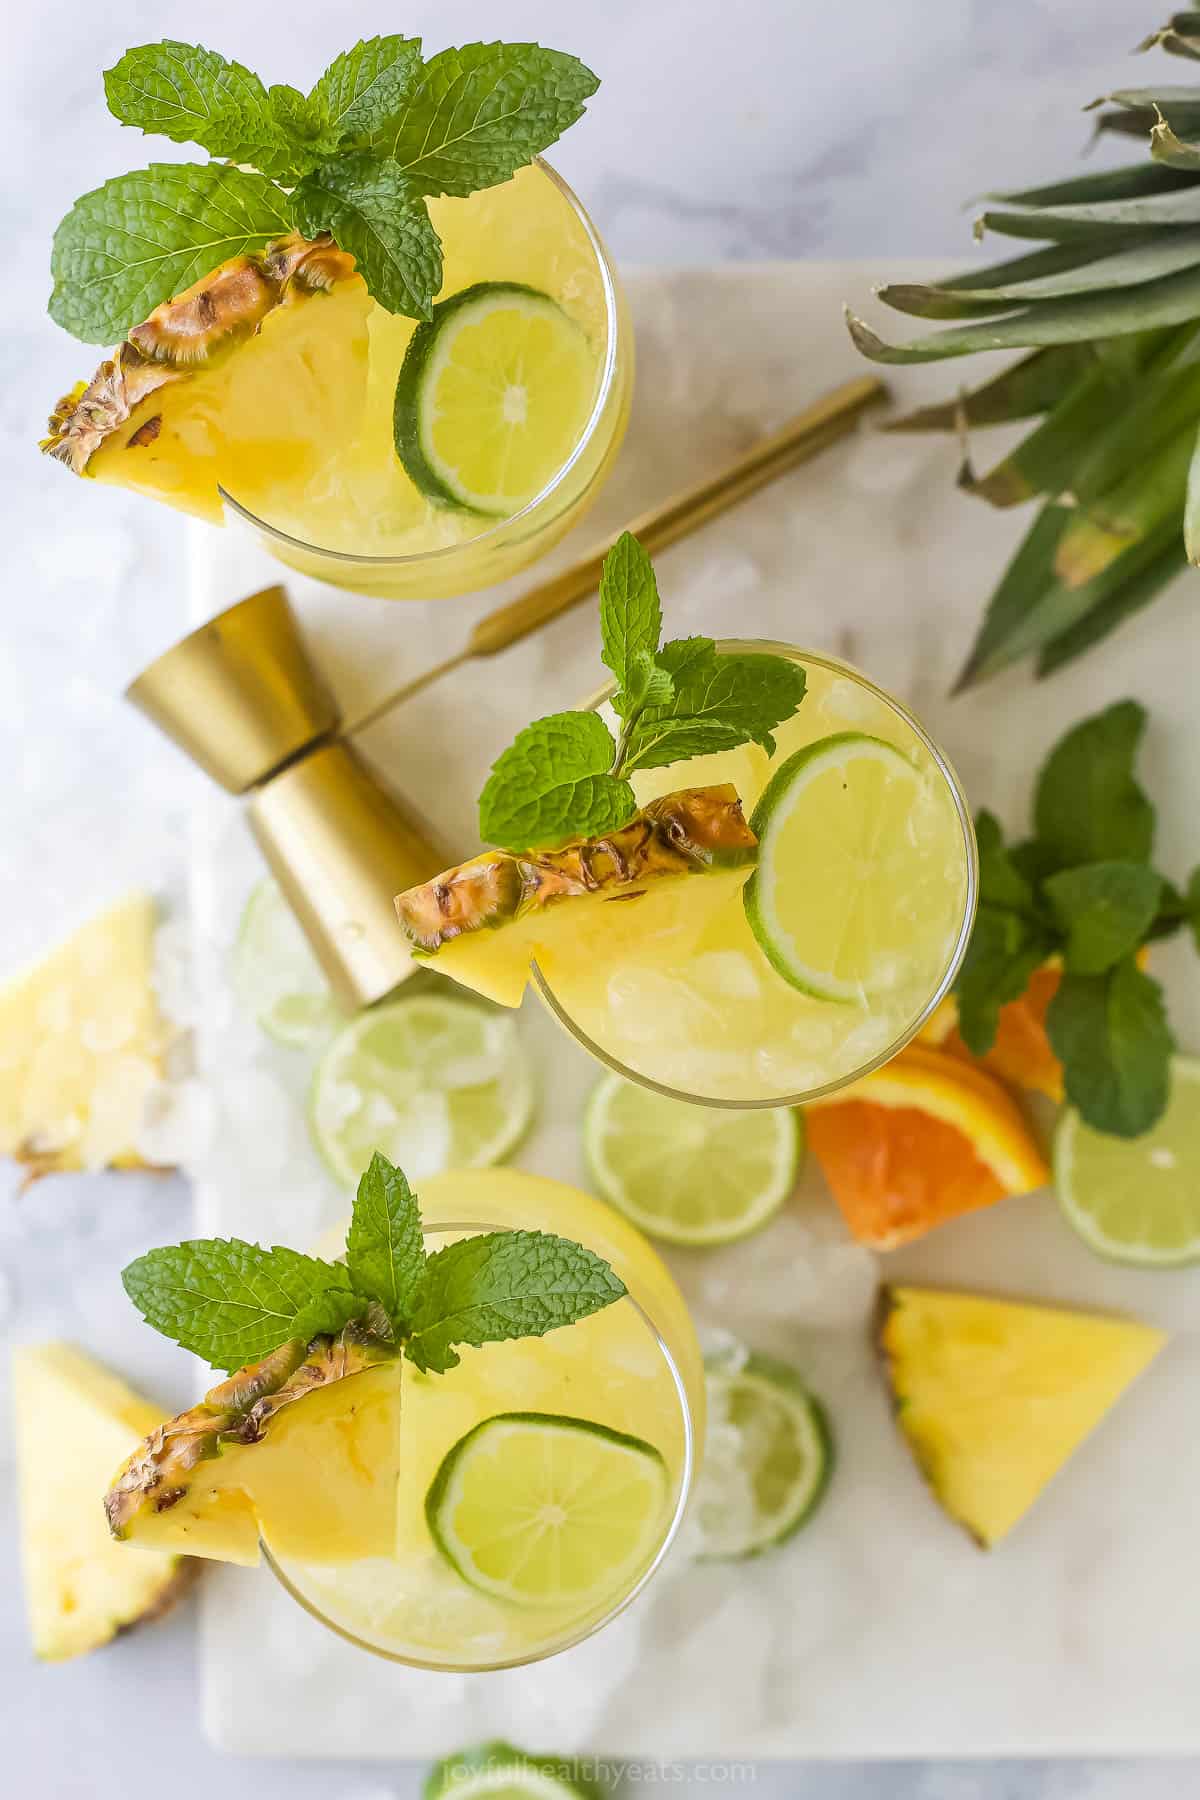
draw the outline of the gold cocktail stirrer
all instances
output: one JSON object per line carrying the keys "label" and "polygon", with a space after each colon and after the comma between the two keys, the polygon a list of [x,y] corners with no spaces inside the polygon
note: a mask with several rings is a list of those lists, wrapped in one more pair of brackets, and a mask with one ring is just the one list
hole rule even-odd
{"label": "gold cocktail stirrer", "polygon": [[[880,379],[866,376],[849,381],[825,395],[722,469],[647,511],[627,527],[652,557],[792,468],[814,456],[848,432],[865,410],[887,396]],[[530,635],[578,603],[596,594],[603,560],[611,546],[611,539],[476,623],[463,649],[382,698],[341,729],[342,737],[358,734],[391,709],[473,659],[495,655]]]}
{"label": "gold cocktail stirrer", "polygon": [[[222,787],[245,798],[249,827],[340,1001],[350,1010],[373,1004],[406,980],[415,967],[395,919],[393,895],[445,868],[456,857],[347,740],[395,706],[468,661],[505,650],[596,592],[607,543],[477,623],[462,651],[376,702],[350,723],[342,722],[336,700],[310,655],[283,587],[269,587],[228,607],[163,654],[130,684],[126,696]],[[885,391],[879,380],[865,376],[838,387],[721,471],[641,516],[630,527],[652,555],[840,438]]]}

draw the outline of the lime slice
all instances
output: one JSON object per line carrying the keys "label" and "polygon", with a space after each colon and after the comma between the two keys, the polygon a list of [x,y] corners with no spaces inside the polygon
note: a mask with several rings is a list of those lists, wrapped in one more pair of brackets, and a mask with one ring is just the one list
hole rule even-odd
{"label": "lime slice", "polygon": [[539,1756],[524,1752],[503,1741],[495,1740],[451,1753],[432,1767],[422,1790],[422,1800],[500,1800],[599,1800],[599,1789],[581,1777],[569,1778],[563,1771],[574,1770],[577,1759],[567,1756]]}
{"label": "lime slice", "polygon": [[308,1047],[337,1026],[343,1018],[299,923],[274,879],[266,877],[254,887],[244,909],[232,953],[232,980],[239,1007],[255,1019],[269,1036],[288,1047]]}
{"label": "lime slice", "polygon": [[710,1359],[705,1372],[709,1413],[704,1461],[697,1487],[695,1512],[702,1538],[701,1555],[707,1559],[737,1559],[753,1556],[787,1540],[811,1517],[827,1485],[833,1461],[832,1439],[825,1413],[793,1368],[761,1354],[741,1354]]}
{"label": "lime slice", "polygon": [[1053,1148],[1054,1177],[1062,1209],[1069,1223],[1095,1252],[1118,1262],[1146,1267],[1173,1267],[1200,1260],[1200,1059],[1175,1058],[1172,1063],[1170,1092],[1166,1112],[1148,1132],[1131,1139],[1103,1134],[1086,1125],[1073,1109],[1064,1112],[1056,1129]]}
{"label": "lime slice", "polygon": [[586,1420],[536,1412],[512,1412],[489,1417],[460,1439],[446,1455],[427,1493],[426,1516],[435,1544],[467,1583],[498,1599],[524,1605],[569,1607],[581,1614],[633,1582],[650,1562],[666,1531],[669,1484],[664,1458],[649,1443]]}
{"label": "lime slice", "polygon": [[795,1188],[803,1139],[799,1113],[790,1109],[724,1110],[672,1099],[610,1073],[595,1087],[585,1115],[584,1146],[589,1172],[602,1195],[648,1234],[673,1243],[704,1247],[728,1243],[758,1229],[775,1213]]}
{"label": "lime slice", "polygon": [[432,318],[414,331],[398,380],[393,411],[396,452],[417,489],[430,499],[492,517],[511,517],[551,482],[574,451],[590,417],[597,377],[597,360],[584,330],[547,294],[520,284],[481,282],[434,306]]}
{"label": "lime slice", "polygon": [[310,1095],[309,1124],[314,1143],[339,1181],[353,1188],[377,1148],[413,1180],[447,1169],[489,1166],[509,1153],[527,1128],[533,1109],[533,1078],[513,1020],[465,1002],[422,995],[385,1004],[360,1014],[335,1037],[317,1066]]}
{"label": "lime slice", "polygon": [[928,785],[913,764],[890,743],[864,734],[849,732],[826,737],[797,751],[777,769],[754,810],[750,824],[759,840],[758,866],[742,892],[747,918],[763,952],[782,978],[802,992],[826,1000],[861,1003],[894,984],[897,970],[929,960],[921,931],[942,931],[943,904],[926,904],[926,889],[945,888],[944,861],[915,845],[911,821]]}

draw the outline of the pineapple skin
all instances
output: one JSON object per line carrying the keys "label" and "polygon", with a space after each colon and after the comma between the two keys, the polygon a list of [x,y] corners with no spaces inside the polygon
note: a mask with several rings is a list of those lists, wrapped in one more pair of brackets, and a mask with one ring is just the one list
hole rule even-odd
{"label": "pineapple skin", "polygon": [[260,1561],[260,1542],[302,1560],[333,1562],[390,1553],[395,1533],[395,1489],[399,1463],[399,1361],[394,1340],[367,1325],[350,1324],[337,1336],[289,1342],[210,1389],[200,1404],[156,1426],[117,1471],[102,1504],[112,1538],[135,1546],[254,1566]]}
{"label": "pineapple skin", "polygon": [[[1165,1334],[1139,1321],[968,1293],[886,1285],[880,1289],[873,1336],[898,1428],[937,1503],[984,1550],[992,1550],[1019,1522],[1056,1475],[1165,1345]],[[903,1327],[919,1316],[932,1331],[924,1343],[903,1341]],[[994,1371],[1007,1357],[1008,1392],[996,1387]],[[1041,1389],[1029,1378],[1040,1369],[1045,1378]]]}
{"label": "pineapple skin", "polygon": [[[68,1343],[52,1342],[15,1348],[12,1359],[23,1568],[30,1636],[34,1653],[42,1661],[61,1661],[85,1654],[168,1612],[194,1580],[199,1564],[172,1554],[129,1560],[109,1538],[97,1497],[115,1456],[160,1420],[163,1411]],[[72,1452],[64,1464],[64,1445]]]}

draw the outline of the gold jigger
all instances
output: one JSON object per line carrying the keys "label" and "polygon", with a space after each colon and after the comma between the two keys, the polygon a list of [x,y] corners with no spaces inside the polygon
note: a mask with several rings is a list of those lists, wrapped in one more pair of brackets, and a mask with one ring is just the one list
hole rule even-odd
{"label": "gold jigger", "polygon": [[162,655],[131,683],[125,695],[216,781],[234,795],[250,795],[246,811],[254,834],[339,1000],[353,1010],[380,1000],[415,970],[395,917],[394,894],[427,879],[454,861],[352,748],[336,737],[341,721],[336,701],[309,656],[286,592],[274,585],[233,605]]}

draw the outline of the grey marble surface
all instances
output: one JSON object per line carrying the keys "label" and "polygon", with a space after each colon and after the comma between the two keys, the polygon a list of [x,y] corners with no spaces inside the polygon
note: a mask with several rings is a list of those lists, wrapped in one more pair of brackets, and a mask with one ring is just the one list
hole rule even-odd
{"label": "grey marble surface", "polygon": [[[351,37],[400,27],[438,44],[492,35],[539,37],[578,50],[605,78],[605,89],[555,159],[591,206],[620,261],[693,263],[813,255],[965,254],[969,234],[960,202],[991,184],[1017,185],[1070,166],[1087,132],[1070,105],[1134,75],[1123,53],[1158,17],[1127,0],[1016,0],[1004,9],[980,0],[863,0],[842,9],[812,0],[594,0],[411,0],[402,13],[375,0],[338,8],[313,0],[281,6],[210,0],[201,29],[179,0],[119,0],[107,7],[51,0],[8,20],[0,83],[8,269],[0,293],[6,562],[0,638],[0,740],[6,855],[0,874],[0,966],[10,967],[106,898],[143,881],[171,900],[182,892],[185,827],[198,783],[119,701],[123,681],[176,634],[186,614],[184,536],[178,521],[132,500],[77,485],[30,453],[48,403],[90,365],[90,357],[45,318],[47,242],[54,223],[81,190],[145,158],[144,146],[105,115],[98,74],[127,45],[163,35],[198,36],[277,79],[305,85]],[[77,1664],[39,1669],[29,1660],[20,1603],[8,1432],[0,1440],[0,1687],[6,1771],[16,1791],[98,1800],[167,1780],[177,1800],[203,1795],[406,1800],[418,1790],[415,1768],[223,1760],[202,1743],[195,1714],[192,1622],[187,1613]],[[114,1273],[135,1249],[185,1232],[189,1199],[182,1181],[97,1177],[46,1184],[19,1198],[6,1174],[0,1194],[0,1312],[14,1337],[74,1334],[165,1394],[182,1400],[178,1357],[129,1326]],[[738,1783],[771,1800],[794,1795],[843,1800],[1175,1800],[1200,1789],[1200,1767],[1189,1763],[811,1765],[765,1768]],[[654,1783],[682,1791],[735,1784],[715,1771],[664,1769]]]}

